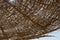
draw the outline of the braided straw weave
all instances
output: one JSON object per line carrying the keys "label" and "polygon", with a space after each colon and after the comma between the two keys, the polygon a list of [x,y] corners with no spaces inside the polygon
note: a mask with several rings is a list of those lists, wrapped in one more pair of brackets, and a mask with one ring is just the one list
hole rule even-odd
{"label": "braided straw weave", "polygon": [[10,40],[8,39],[15,40],[23,40],[27,39],[25,40],[33,38],[32,39],[34,38],[41,37],[41,35],[51,32],[60,28],[60,13],[59,15],[60,11],[60,0],[0,0],[0,40]]}

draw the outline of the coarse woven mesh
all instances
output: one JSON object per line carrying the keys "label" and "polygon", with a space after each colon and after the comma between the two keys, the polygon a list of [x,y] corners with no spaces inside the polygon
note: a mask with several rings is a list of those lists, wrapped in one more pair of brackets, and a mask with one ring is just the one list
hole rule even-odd
{"label": "coarse woven mesh", "polygon": [[15,40],[27,40],[32,38],[33,39],[34,38],[41,37],[41,35],[51,32],[60,28],[60,13],[59,15],[60,11],[60,0],[0,0],[0,39],[3,40],[10,40],[8,39]]}

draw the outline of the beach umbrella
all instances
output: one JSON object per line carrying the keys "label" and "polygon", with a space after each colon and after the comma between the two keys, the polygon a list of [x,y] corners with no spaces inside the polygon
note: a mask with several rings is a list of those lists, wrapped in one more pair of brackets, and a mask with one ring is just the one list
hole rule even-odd
{"label": "beach umbrella", "polygon": [[60,11],[60,0],[0,0],[0,39],[3,40],[27,40],[41,37],[47,37],[45,36],[43,35],[49,33],[58,29],[60,29],[60,13],[59,15]]}

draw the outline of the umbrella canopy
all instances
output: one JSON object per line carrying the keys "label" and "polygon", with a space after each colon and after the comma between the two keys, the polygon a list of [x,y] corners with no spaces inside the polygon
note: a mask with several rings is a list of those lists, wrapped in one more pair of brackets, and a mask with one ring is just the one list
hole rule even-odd
{"label": "umbrella canopy", "polygon": [[45,34],[56,30],[60,28],[60,13],[59,15],[60,11],[60,1],[58,0],[0,0],[0,39],[3,39],[1,40],[6,39],[8,39],[17,40],[15,39],[20,40],[25,40],[26,39],[27,40],[28,39],[40,37]]}

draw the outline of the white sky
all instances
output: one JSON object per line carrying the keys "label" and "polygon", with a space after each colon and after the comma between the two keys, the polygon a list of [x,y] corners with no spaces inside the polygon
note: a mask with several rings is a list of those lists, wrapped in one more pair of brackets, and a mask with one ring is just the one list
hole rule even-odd
{"label": "white sky", "polygon": [[60,28],[59,30],[49,33],[49,35],[53,35],[55,37],[45,37],[37,39],[31,39],[34,40],[60,40]]}

